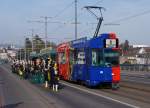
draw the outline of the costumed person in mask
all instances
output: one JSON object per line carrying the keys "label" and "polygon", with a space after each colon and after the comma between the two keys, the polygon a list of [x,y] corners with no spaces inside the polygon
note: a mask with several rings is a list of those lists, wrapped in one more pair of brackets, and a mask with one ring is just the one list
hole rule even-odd
{"label": "costumed person in mask", "polygon": [[19,71],[20,79],[24,79],[24,70],[23,61],[21,61],[19,67]]}
{"label": "costumed person in mask", "polygon": [[59,85],[59,78],[58,67],[56,62],[54,62],[54,70],[55,80],[54,78],[55,82],[55,91],[58,91]]}
{"label": "costumed person in mask", "polygon": [[48,82],[50,88],[51,86],[51,75],[50,70],[51,58],[49,56],[48,61],[48,74],[47,72],[48,76]]}
{"label": "costumed person in mask", "polygon": [[45,81],[45,88],[48,88],[49,87],[48,83],[49,79],[49,71],[50,63],[50,59],[49,58],[45,60],[45,71],[44,69],[45,73],[44,71]]}

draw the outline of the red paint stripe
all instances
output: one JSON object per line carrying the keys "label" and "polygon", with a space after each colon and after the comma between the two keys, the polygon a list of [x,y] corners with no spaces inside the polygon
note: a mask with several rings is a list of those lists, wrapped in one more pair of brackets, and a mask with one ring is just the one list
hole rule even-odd
{"label": "red paint stripe", "polygon": [[112,82],[120,82],[120,67],[119,66],[117,67],[113,67],[112,69],[113,79],[112,77]]}

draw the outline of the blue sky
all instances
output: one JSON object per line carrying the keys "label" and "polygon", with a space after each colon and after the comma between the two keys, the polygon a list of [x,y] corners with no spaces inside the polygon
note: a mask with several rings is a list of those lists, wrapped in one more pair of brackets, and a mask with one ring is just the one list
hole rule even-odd
{"label": "blue sky", "polygon": [[[35,21],[40,20],[44,20],[39,16],[46,16],[53,17],[59,13],[67,6],[71,3],[72,5],[62,13],[55,18],[48,19],[51,21],[59,21],[67,23],[65,24],[56,24],[48,23],[48,36],[49,40],[57,42],[61,42],[67,40],[74,39],[74,24],[70,24],[74,22],[74,6],[72,3],[75,0],[0,0],[0,43],[10,43],[23,44],[25,37],[31,37],[31,31],[30,29],[34,28],[34,33],[39,35],[44,38],[44,24],[36,23],[28,23],[29,20]],[[93,5],[97,4],[97,6],[102,6],[106,8],[106,10],[104,13],[104,20],[103,25],[110,22],[119,23],[119,26],[108,26],[102,25],[100,32],[103,33],[111,32],[115,32],[118,36],[120,38],[121,42],[127,39],[132,44],[146,44],[150,45],[150,29],[149,31],[150,25],[150,12],[146,14],[130,19],[118,22],[114,22],[114,21],[134,15],[142,13],[146,11],[150,11],[150,0],[78,0],[78,15],[79,15],[78,19],[81,24],[78,25],[78,37],[92,37],[96,25],[86,24],[87,23],[93,23],[97,20],[82,7],[89,5]]]}

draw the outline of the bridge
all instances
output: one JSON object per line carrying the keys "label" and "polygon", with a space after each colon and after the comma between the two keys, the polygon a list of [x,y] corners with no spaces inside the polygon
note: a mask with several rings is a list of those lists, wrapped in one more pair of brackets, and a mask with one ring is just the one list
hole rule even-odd
{"label": "bridge", "polygon": [[46,89],[43,84],[32,84],[30,81],[26,80],[22,80],[16,75],[11,72],[11,68],[10,64],[4,64],[0,65],[0,104],[2,108],[34,108],[32,107],[41,108],[94,108],[101,108],[99,107],[108,108],[112,107],[114,108],[118,107],[119,108],[137,108],[141,107],[144,108],[148,108],[150,104],[150,98],[149,100],[150,94],[149,95],[150,89],[150,73],[143,72],[134,72],[134,73],[122,71],[121,76],[122,76],[120,85],[120,89],[116,90],[109,89],[106,87],[102,87],[102,86],[94,88],[89,88],[85,86],[74,83],[70,83],[65,81],[60,81],[60,88],[58,92],[55,92],[50,89]]}

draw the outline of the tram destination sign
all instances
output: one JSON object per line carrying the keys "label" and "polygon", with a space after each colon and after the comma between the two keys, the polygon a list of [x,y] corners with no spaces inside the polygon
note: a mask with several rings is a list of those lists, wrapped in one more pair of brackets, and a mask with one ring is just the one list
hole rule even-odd
{"label": "tram destination sign", "polygon": [[115,39],[106,39],[105,47],[108,48],[116,48],[117,46],[117,40]]}

